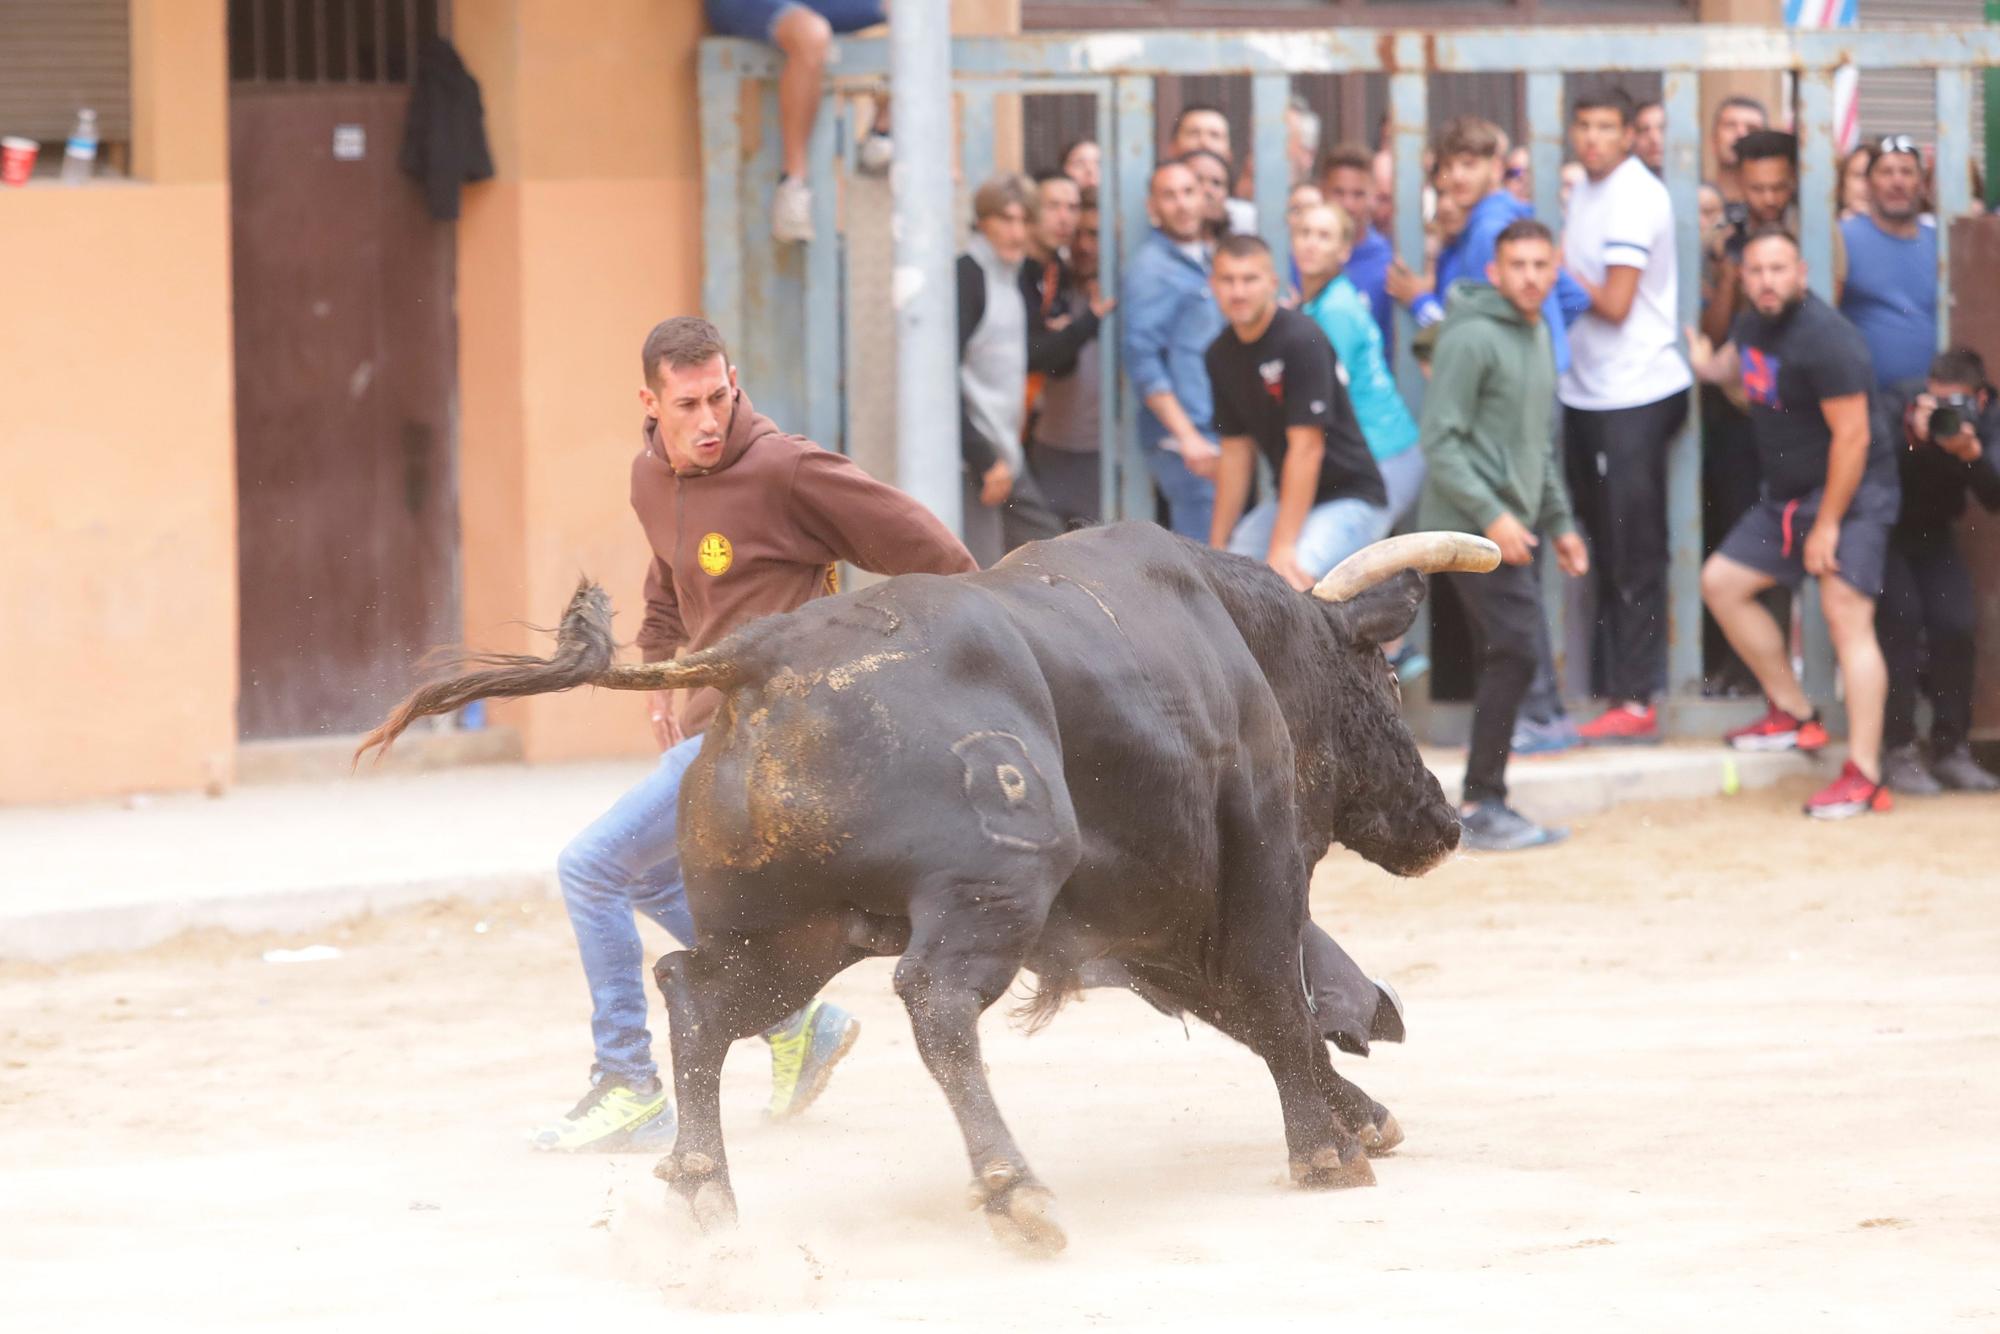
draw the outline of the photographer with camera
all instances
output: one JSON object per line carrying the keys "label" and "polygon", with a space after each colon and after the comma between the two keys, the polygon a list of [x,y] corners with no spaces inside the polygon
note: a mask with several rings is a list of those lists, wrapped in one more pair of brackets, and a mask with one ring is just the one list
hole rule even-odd
{"label": "photographer with camera", "polygon": [[[2000,780],[1973,761],[1967,742],[1972,710],[1976,605],[1969,571],[1956,543],[1955,525],[1970,491],[1988,511],[2000,510],[2000,472],[1993,450],[2000,445],[2000,417],[1981,357],[1969,348],[1956,345],[1935,357],[1926,380],[1906,380],[1886,391],[1884,409],[1890,434],[1900,439],[1901,508],[1890,538],[1877,623],[1889,681],[1884,723],[1884,779],[1895,792],[1925,796],[1945,790],[2000,791]],[[1916,742],[1915,712],[1919,684],[1934,707],[1927,758]]]}

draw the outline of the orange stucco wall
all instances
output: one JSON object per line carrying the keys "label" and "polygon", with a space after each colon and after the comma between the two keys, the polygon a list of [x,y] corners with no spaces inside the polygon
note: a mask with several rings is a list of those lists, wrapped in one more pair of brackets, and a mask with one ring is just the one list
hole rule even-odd
{"label": "orange stucco wall", "polygon": [[0,585],[0,626],[7,662],[0,716],[0,802],[44,801],[227,781],[235,748],[236,608],[232,355],[222,0],[133,0],[136,180],[74,189],[39,184],[0,195],[0,252],[10,256],[0,324]]}

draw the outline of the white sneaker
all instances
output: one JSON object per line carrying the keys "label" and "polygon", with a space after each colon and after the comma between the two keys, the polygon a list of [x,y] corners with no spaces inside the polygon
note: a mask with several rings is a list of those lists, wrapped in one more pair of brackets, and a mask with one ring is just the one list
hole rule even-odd
{"label": "white sneaker", "polygon": [[807,243],[814,239],[811,191],[803,180],[787,177],[780,180],[774,194],[772,214],[772,236],[778,243]]}
{"label": "white sneaker", "polygon": [[858,168],[863,172],[872,175],[882,175],[888,171],[893,161],[893,141],[888,134],[872,130],[860,144],[857,155]]}

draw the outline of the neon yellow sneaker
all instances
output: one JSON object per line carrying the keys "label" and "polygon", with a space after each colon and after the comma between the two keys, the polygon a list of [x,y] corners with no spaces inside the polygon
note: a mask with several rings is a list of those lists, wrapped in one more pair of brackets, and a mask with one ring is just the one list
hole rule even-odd
{"label": "neon yellow sneaker", "polygon": [[644,1087],[636,1087],[625,1081],[607,1078],[596,1084],[563,1119],[534,1133],[529,1144],[536,1150],[555,1152],[654,1152],[671,1145],[678,1123],[665,1086],[657,1077]]}
{"label": "neon yellow sneaker", "polygon": [[834,1066],[850,1051],[860,1032],[859,1021],[837,1006],[816,999],[777,1028],[765,1034],[772,1052],[772,1093],[767,1113],[772,1120],[782,1120],[797,1116],[813,1103],[824,1090]]}

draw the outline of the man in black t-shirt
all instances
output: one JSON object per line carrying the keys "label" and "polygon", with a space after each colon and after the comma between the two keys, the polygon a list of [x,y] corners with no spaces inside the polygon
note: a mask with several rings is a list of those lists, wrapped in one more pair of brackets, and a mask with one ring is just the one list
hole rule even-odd
{"label": "man in black t-shirt", "polygon": [[1747,750],[1819,749],[1829,739],[1792,669],[1784,632],[1756,596],[1778,582],[1795,587],[1808,575],[1819,578],[1822,604],[1842,671],[1849,719],[1850,756],[1837,780],[1808,801],[1806,814],[1831,820],[1891,808],[1879,763],[1887,673],[1873,626],[1890,531],[1898,510],[1899,487],[1892,443],[1872,430],[1873,366],[1860,332],[1806,288],[1806,269],[1795,238],[1773,227],[1753,234],[1742,255],[1741,282],[1750,307],[1737,316],[1730,341],[1719,350],[1690,329],[1691,363],[1701,379],[1715,383],[1739,378],[1749,409],[1762,477],[1761,498],[1739,521],[1702,568],[1703,599],[1770,699],[1767,716],[1726,736],[1731,747]]}
{"label": "man in black t-shirt", "polygon": [[[1226,238],[1216,250],[1211,280],[1218,306],[1230,324],[1206,350],[1221,452],[1210,543],[1266,562],[1297,589],[1304,590],[1349,555],[1386,535],[1391,524],[1385,487],[1363,435],[1345,387],[1343,371],[1327,337],[1312,318],[1278,306],[1278,280],[1271,252],[1258,236],[1242,235]],[[1265,455],[1277,480],[1277,496],[1244,513],[1258,452]]]}

